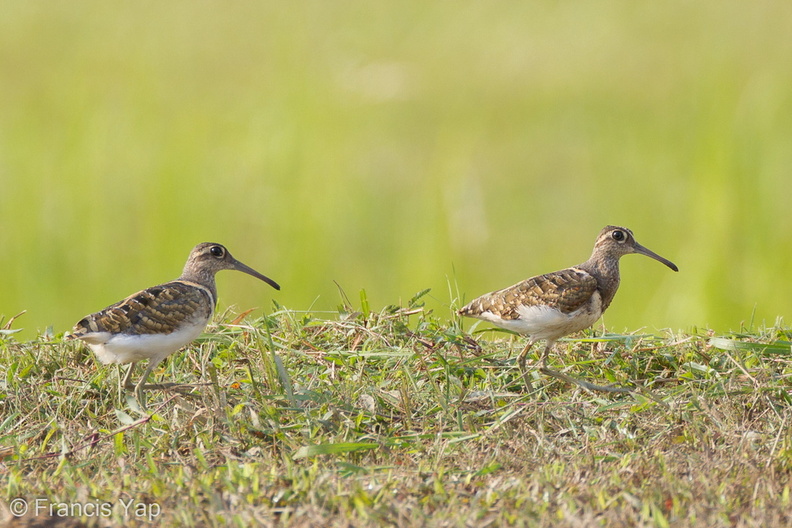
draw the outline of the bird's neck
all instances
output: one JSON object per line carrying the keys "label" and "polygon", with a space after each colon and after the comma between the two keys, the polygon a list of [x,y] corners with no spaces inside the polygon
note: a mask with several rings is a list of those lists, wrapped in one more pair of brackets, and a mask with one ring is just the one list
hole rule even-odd
{"label": "bird's neck", "polygon": [[182,274],[178,280],[186,281],[196,283],[208,289],[211,293],[215,305],[217,301],[217,291],[215,279],[215,273],[210,271],[193,268],[189,266],[185,266]]}
{"label": "bird's neck", "polygon": [[615,295],[620,283],[619,262],[618,258],[606,257],[593,253],[591,258],[577,267],[589,273],[597,280],[598,288],[601,298],[603,312],[609,306]]}

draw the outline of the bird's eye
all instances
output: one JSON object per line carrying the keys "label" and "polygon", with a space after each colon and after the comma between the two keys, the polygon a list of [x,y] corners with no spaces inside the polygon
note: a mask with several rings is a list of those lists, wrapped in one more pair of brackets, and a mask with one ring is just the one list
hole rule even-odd
{"label": "bird's eye", "polygon": [[616,230],[612,232],[612,238],[618,242],[624,241],[625,239],[625,233],[620,230]]}
{"label": "bird's eye", "polygon": [[211,246],[210,251],[211,255],[218,258],[222,258],[225,254],[225,249],[220,246]]}

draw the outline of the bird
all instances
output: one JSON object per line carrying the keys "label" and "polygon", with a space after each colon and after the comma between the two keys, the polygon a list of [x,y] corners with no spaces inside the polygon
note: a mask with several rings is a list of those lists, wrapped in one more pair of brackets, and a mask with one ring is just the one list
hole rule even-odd
{"label": "bird", "polygon": [[148,377],[161,361],[198,337],[212,318],[217,301],[215,274],[222,270],[237,270],[262,280],[279,291],[279,284],[239,261],[221,244],[207,242],[198,244],[192,249],[179,278],[138,292],[80,320],[66,337],[67,341],[77,339],[87,344],[103,364],[131,364],[122,383],[124,389],[132,389],[131,377],[137,363],[145,359],[149,360],[146,370],[134,389],[137,400],[144,409],[143,389],[162,388],[163,385],[145,385]]}
{"label": "bird", "polygon": [[579,380],[547,367],[547,356],[558,339],[590,327],[601,317],[613,300],[620,282],[619,261],[622,256],[633,253],[641,254],[661,262],[677,273],[678,268],[675,264],[638,243],[630,229],[618,226],[608,225],[602,229],[597,238],[590,258],[580,265],[526,279],[512,286],[476,298],[458,311],[459,315],[475,318],[489,322],[498,327],[528,336],[528,342],[517,359],[527,389],[533,389],[525,367],[527,354],[537,341],[544,340],[546,344],[541,356],[541,372],[581,386],[587,389],[614,392],[629,392],[628,388],[606,387]]}

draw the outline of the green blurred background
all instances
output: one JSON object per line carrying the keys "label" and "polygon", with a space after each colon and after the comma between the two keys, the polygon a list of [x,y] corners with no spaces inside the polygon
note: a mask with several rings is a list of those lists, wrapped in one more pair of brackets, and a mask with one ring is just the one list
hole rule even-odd
{"label": "green blurred background", "polygon": [[622,259],[622,287],[604,321],[612,331],[707,326],[724,331],[752,320],[769,324],[792,311],[792,211],[792,3],[776,2],[435,2],[407,0],[396,2],[333,1],[277,2],[4,2],[0,34],[0,317],[28,311],[16,324],[27,338],[49,326],[61,333],[85,315],[142,288],[176,277],[194,243],[220,241],[239,259],[283,284],[280,293],[240,273],[219,275],[220,306],[271,308],[271,298],[292,309],[334,310],[340,301],[336,280],[355,303],[364,288],[373,309],[406,300],[423,288],[433,288],[427,305],[445,316],[458,291],[466,300],[525,278],[585,261],[599,230],[610,222],[631,227],[641,243],[680,265],[678,274],[643,256]]}

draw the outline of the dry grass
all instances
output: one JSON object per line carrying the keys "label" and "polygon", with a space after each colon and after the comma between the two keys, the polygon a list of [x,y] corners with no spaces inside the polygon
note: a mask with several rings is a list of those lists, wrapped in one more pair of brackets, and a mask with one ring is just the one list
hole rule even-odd
{"label": "dry grass", "polygon": [[[0,343],[0,480],[3,486],[2,517],[17,526],[52,525],[46,510],[14,520],[8,510],[14,498],[55,507],[56,519],[64,526],[145,525],[150,521],[134,513],[152,515],[153,523],[170,526],[248,526],[254,523],[290,526],[584,526],[788,526],[792,521],[789,496],[792,443],[790,428],[790,347],[784,327],[715,338],[708,334],[584,337],[561,344],[553,361],[571,374],[599,381],[642,385],[642,390],[624,395],[592,394],[549,378],[537,378],[535,393],[525,393],[513,362],[521,339],[474,333],[478,343],[460,330],[458,320],[443,321],[422,309],[420,297],[406,305],[370,312],[364,297],[362,310],[317,315],[278,308],[271,317],[234,322],[229,315],[198,343],[168,360],[161,377],[199,386],[148,395],[153,414],[141,413],[132,399],[116,394],[116,369],[98,366],[87,350],[48,335],[20,344],[7,334]],[[62,505],[109,504],[107,515],[57,518]]]}

